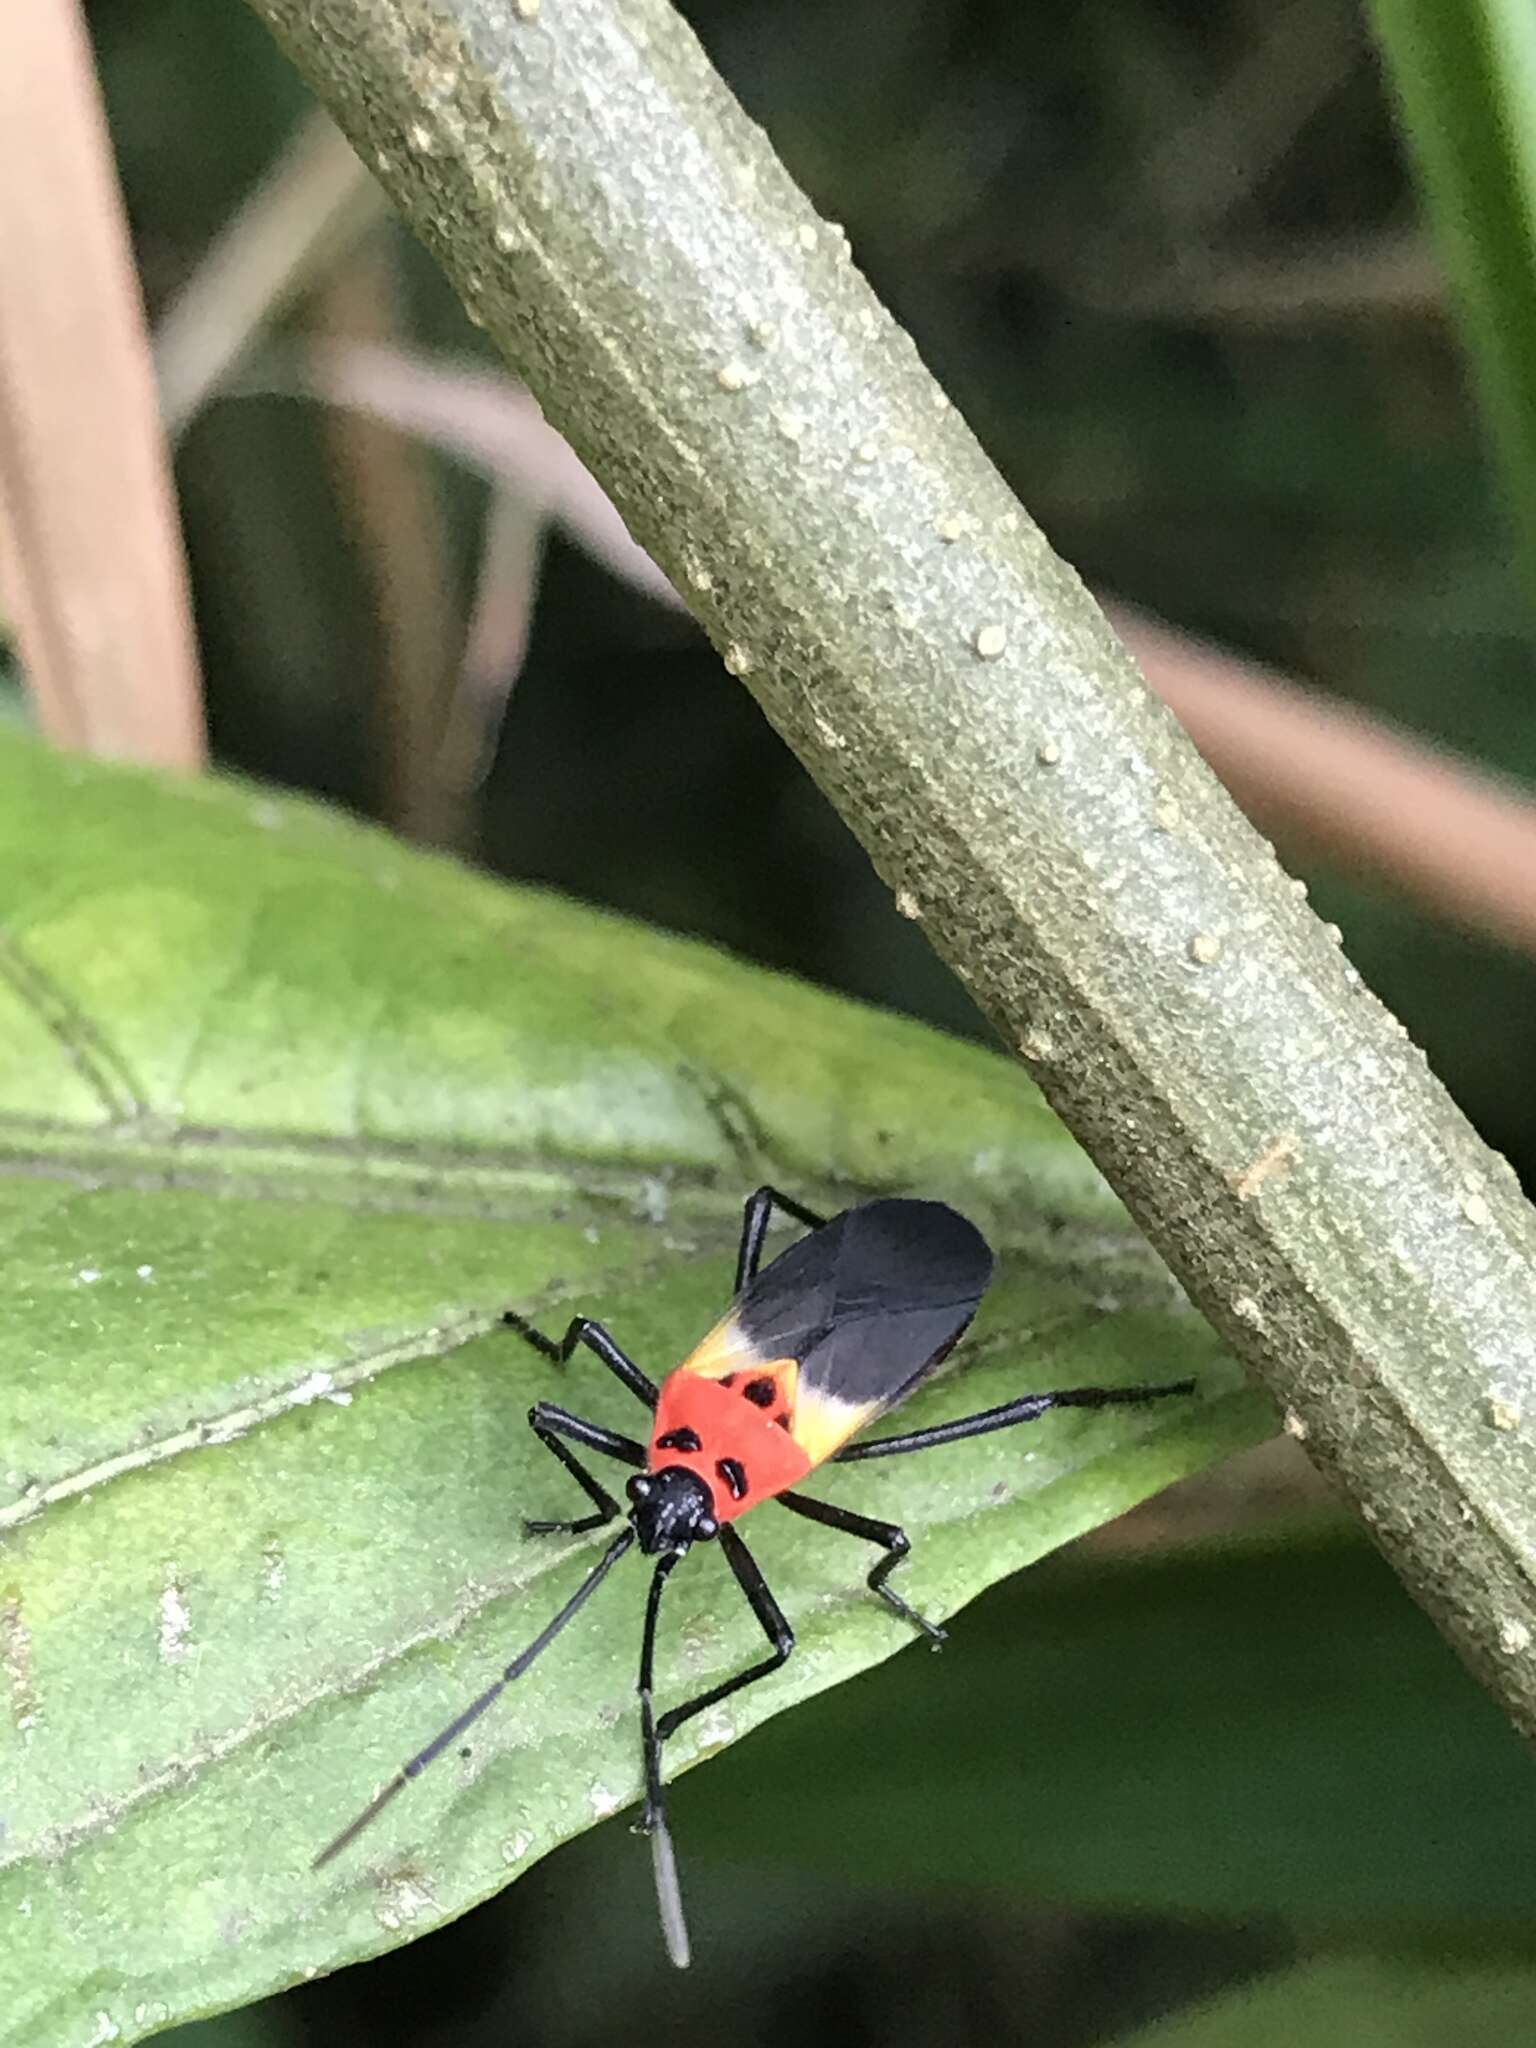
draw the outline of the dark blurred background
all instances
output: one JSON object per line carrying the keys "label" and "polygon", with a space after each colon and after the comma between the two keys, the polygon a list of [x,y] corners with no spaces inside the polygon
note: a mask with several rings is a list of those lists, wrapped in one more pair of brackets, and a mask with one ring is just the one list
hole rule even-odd
{"label": "dark blurred background", "polygon": [[[682,11],[822,213],[845,224],[859,262],[1054,544],[1094,584],[1517,777],[1536,772],[1531,612],[1366,22],[1342,0],[695,0]],[[519,879],[546,883],[968,1033],[986,1028],[873,877],[858,847],[685,617],[602,567],[538,514],[512,451],[496,485],[453,452],[476,439],[484,390],[459,371],[497,367],[426,257],[387,220],[348,241],[182,431],[177,466],[218,763],[328,796]],[[692,1872],[700,1966],[681,1983],[659,1958],[644,1851],[617,1826],[599,1828],[454,1929],[206,2030],[226,2042],[593,2043],[627,2031],[867,2043],[1102,2041],[1332,1943],[1527,1960],[1528,1897],[1448,1899],[1427,1868],[1409,1911],[1392,1891],[1408,1849],[1370,1804],[1314,1831],[1323,1862],[1346,1835],[1366,1874],[1309,1922],[1294,1883],[1182,1884],[1209,1827],[1195,1745],[1169,1814],[1168,1883],[1143,1845],[1120,1870],[1111,1811],[1100,1817],[1091,1877],[1001,1881],[995,1843],[974,1887],[795,1852],[837,1702],[812,1702],[686,1785],[681,1838],[726,1807]],[[96,0],[89,14],[152,318],[196,276],[212,238],[294,133],[307,99],[263,29],[236,0]],[[1536,1164],[1531,961],[1431,920],[1380,885],[1285,850],[1362,969],[1490,1140],[1528,1175]],[[870,1797],[895,1807],[966,1741],[967,1683],[956,1648],[951,1735],[916,1747],[902,1723],[912,1655],[860,1683]],[[1408,1631],[1380,1699],[1447,1686],[1493,1779],[1515,1766],[1461,1680],[1363,1563],[1364,1632]],[[435,396],[434,426],[402,434],[404,377],[385,378],[372,416],[316,397],[316,338],[408,361]],[[1106,1564],[1049,1567],[1049,1595],[999,1587],[973,1616],[977,1643],[1011,1641],[1069,1588],[1091,1605]],[[1268,1758],[1232,1736],[1230,1812],[1263,1831]],[[1276,1535],[1273,1599],[1292,1602],[1296,1642],[1341,1622],[1301,1604]],[[1295,1772],[1341,1771],[1335,1726],[1315,1715]],[[448,799],[432,783],[441,729],[468,720]],[[1429,1770],[1444,1744],[1421,1716],[1422,1752],[1399,1732],[1404,1771]],[[1224,1652],[1208,1632],[1191,1655],[1193,1687],[1213,1685]],[[1231,2031],[1233,2042],[1333,2038],[1298,2019],[1295,2033]],[[1019,1697],[1016,1743],[1034,1744],[1038,1701]],[[1144,1568],[1175,1589],[1186,1566],[1162,1553]],[[1101,1711],[1119,1712],[1110,1638]],[[1370,1840],[1391,1905],[1373,1909]],[[466,621],[485,627],[466,683]]]}

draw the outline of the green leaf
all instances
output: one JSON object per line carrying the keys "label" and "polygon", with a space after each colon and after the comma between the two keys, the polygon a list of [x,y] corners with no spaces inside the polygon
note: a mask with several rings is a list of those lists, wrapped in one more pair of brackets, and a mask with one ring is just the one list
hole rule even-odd
{"label": "green leaf", "polygon": [[1295,2048],[1298,2043],[1348,2043],[1350,2048],[1504,2048],[1536,2037],[1536,1969],[1494,1964],[1384,1956],[1314,1963],[1264,1977],[1185,2013],[1118,2039],[1117,2048]]}
{"label": "green leaf", "polygon": [[988,1594],[957,1626],[941,1658],[914,1657],[862,1678],[769,1729],[676,1797],[674,1820],[696,1850],[736,1861],[745,1842],[764,1863],[913,1884],[1135,1911],[1283,1917],[1321,1939],[1368,1931],[1528,1929],[1536,1912],[1536,1774],[1529,1752],[1380,1559],[1364,1543],[1331,1535],[1126,1565],[1064,1558]]}
{"label": "green leaf", "polygon": [[[315,1850],[524,1643],[576,1583],[591,1546],[523,1537],[521,1516],[575,1511],[574,1489],[523,1426],[529,1401],[554,1388],[601,1421],[633,1430],[636,1408],[594,1364],[558,1374],[496,1323],[510,1301],[557,1329],[575,1304],[601,1312],[633,1353],[663,1372],[719,1313],[744,1192],[771,1177],[820,1202],[899,1185],[953,1197],[994,1233],[1005,1255],[965,1372],[913,1402],[917,1420],[962,1412],[1024,1386],[1200,1373],[1198,1397],[1142,1410],[1072,1415],[914,1462],[898,1497],[919,1548],[903,1580],[928,1610],[947,1614],[995,1578],[1271,1425],[1019,1072],[976,1049],[542,895],[505,889],[314,807],[218,782],[168,784],[0,741],[0,1223],[6,1264],[9,1360],[0,1399],[0,1678],[9,1694],[0,1761],[0,2041],[28,2048],[134,2038],[388,1947],[465,1910],[555,1843],[636,1797],[637,1568],[619,1572],[553,1654],[337,1863],[312,1873]],[[774,1514],[762,1554],[802,1643],[786,1671],[678,1737],[674,1768],[899,1647],[903,1636],[862,1592],[862,1548]],[[668,1699],[737,1668],[761,1643],[713,1552],[696,1558],[669,1591],[661,1682]],[[828,1482],[837,1497],[875,1507],[892,1499],[877,1467]]]}
{"label": "green leaf", "polygon": [[1439,248],[1455,293],[1493,444],[1524,536],[1528,590],[1536,587],[1536,354],[1530,343],[1536,328],[1536,11],[1527,0],[1373,0],[1372,13]]}

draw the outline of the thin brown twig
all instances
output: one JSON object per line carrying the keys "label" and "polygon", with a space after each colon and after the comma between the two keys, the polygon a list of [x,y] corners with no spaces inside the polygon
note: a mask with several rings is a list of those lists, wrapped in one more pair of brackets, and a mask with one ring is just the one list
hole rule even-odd
{"label": "thin brown twig", "polygon": [[194,273],[163,311],[154,338],[165,431],[173,438],[180,435],[265,326],[367,229],[387,216],[387,204],[379,187],[328,117],[314,109],[304,118],[276,160],[208,247]]}
{"label": "thin brown twig", "polygon": [[473,843],[473,803],[491,765],[510,699],[525,658],[539,581],[548,513],[541,502],[502,484],[492,488],[486,518],[475,597],[459,672],[447,706],[435,768],[441,810],[449,825],[446,843],[462,847]]}
{"label": "thin brown twig", "polygon": [[0,485],[6,534],[0,571],[23,665],[44,732],[64,746],[184,768],[200,767],[205,757],[199,676],[182,550],[138,288],[88,41],[75,0],[33,0],[0,9],[0,250]]}
{"label": "thin brown twig", "polygon": [[1345,86],[1362,53],[1358,26],[1345,12],[1304,7],[1293,0],[1261,14],[1225,76],[1151,152],[1142,169],[1142,188],[1183,240],[1203,236],[1238,207],[1290,153],[1302,128]]}
{"label": "thin brown twig", "polygon": [[[1219,251],[1113,288],[1103,279],[1096,307],[1128,319],[1163,319],[1186,324],[1270,329],[1365,319],[1406,318],[1433,322],[1446,311],[1444,279],[1432,248],[1416,229],[1359,239],[1317,243],[1260,258]],[[1066,280],[1066,288],[1087,304],[1091,288],[1089,280]]]}
{"label": "thin brown twig", "polygon": [[[435,768],[458,641],[456,578],[429,456],[409,438],[364,417],[337,409],[326,414],[326,438],[345,512],[371,580],[379,624],[379,686],[374,716],[381,805],[386,818],[403,836],[430,844],[446,844],[450,829]],[[324,351],[334,348],[340,338],[392,339],[399,329],[394,254],[379,241],[358,250],[315,298]]]}
{"label": "thin brown twig", "polygon": [[1125,607],[1111,605],[1108,613],[1148,678],[1250,819],[1291,853],[1310,856],[1377,878],[1439,917],[1536,954],[1536,802],[1513,785],[1471,767],[1362,713],[1323,700],[1273,672],[1177,633]]}

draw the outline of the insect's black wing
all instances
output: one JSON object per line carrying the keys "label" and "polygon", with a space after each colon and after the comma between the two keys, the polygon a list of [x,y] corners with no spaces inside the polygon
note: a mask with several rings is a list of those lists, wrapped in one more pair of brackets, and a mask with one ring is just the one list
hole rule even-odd
{"label": "insect's black wing", "polygon": [[792,1433],[815,1464],[831,1454],[848,1436],[900,1400],[945,1356],[971,1319],[990,1281],[994,1258],[976,1227],[941,1202],[879,1199],[844,1212],[790,1247],[761,1272],[736,1302],[730,1319],[760,1358],[799,1360]]}

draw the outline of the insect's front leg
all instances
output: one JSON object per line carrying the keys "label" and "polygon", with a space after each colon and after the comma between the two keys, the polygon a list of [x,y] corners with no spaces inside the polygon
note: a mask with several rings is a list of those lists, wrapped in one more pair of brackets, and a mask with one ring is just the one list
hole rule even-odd
{"label": "insect's front leg", "polygon": [[661,1715],[655,1723],[654,1742],[658,1759],[660,1746],[689,1719],[781,1667],[794,1649],[795,1636],[749,1550],[731,1526],[720,1529],[719,1540],[731,1569],[753,1613],[773,1649],[769,1657]]}
{"label": "insect's front leg", "polygon": [[525,1520],[524,1527],[527,1534],[563,1533],[580,1534],[605,1525],[624,1512],[620,1503],[609,1494],[564,1441],[563,1437],[634,1467],[644,1466],[645,1449],[635,1440],[582,1419],[551,1403],[539,1402],[529,1410],[529,1424],[541,1442],[576,1479],[598,1512],[571,1520]]}
{"label": "insect's front leg", "polygon": [[658,1398],[658,1389],[641,1367],[627,1355],[602,1324],[584,1316],[572,1317],[562,1338],[557,1341],[548,1337],[514,1309],[502,1313],[502,1324],[516,1331],[543,1356],[560,1365],[566,1364],[577,1346],[581,1345],[593,1352],[639,1401],[654,1409]]}

